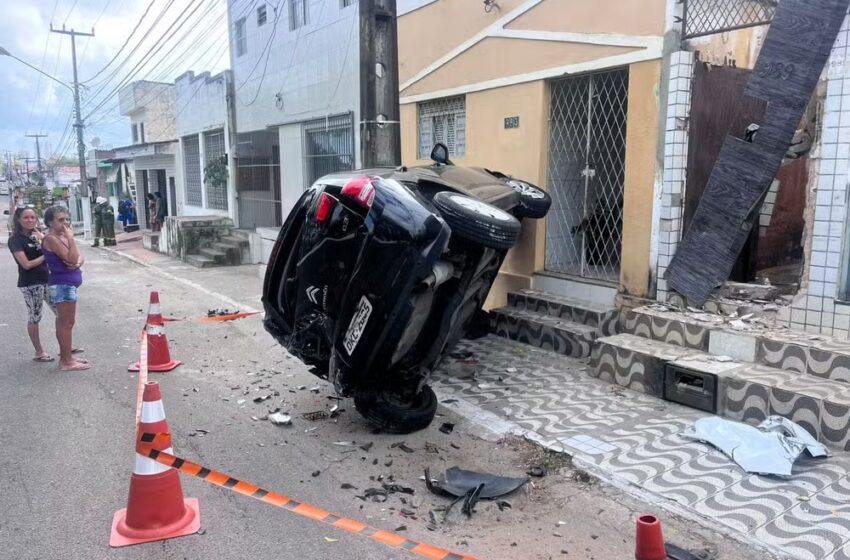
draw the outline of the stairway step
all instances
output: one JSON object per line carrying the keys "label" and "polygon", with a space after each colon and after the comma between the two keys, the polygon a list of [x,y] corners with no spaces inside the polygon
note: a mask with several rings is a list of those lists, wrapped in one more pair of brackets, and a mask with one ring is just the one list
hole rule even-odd
{"label": "stairway step", "polygon": [[216,266],[215,261],[211,258],[200,255],[188,255],[186,258],[188,263],[198,268],[206,268]]}
{"label": "stairway step", "polygon": [[223,242],[237,245],[241,247],[248,246],[250,241],[247,238],[231,234],[226,236],[221,237],[219,241]]}
{"label": "stairway step", "polygon": [[500,336],[572,357],[586,357],[590,355],[593,343],[598,334],[597,328],[583,324],[577,323],[543,314],[511,307],[506,307],[491,311],[491,328],[494,333]]}
{"label": "stairway step", "polygon": [[722,317],[706,313],[696,314],[686,314],[670,310],[663,306],[648,306],[629,310],[624,310],[621,314],[620,331],[642,337],[683,347],[706,351],[709,349],[709,339],[711,330],[715,328],[721,328],[725,325]]}
{"label": "stairway step", "polygon": [[213,246],[214,247],[206,247],[199,250],[200,255],[214,260],[218,264],[226,264],[228,256],[226,252],[219,250]]}
{"label": "stairway step", "polygon": [[756,425],[770,415],[780,415],[800,424],[827,446],[850,451],[850,383],[822,378],[783,370],[763,365],[731,361],[696,350],[628,334],[619,335],[598,339],[591,359],[591,375],[636,390],[665,399],[665,373],[669,365],[692,372],[716,375],[717,389],[716,414]]}
{"label": "stairway step", "polygon": [[544,292],[532,290],[522,290],[518,292],[509,292],[508,297],[508,305],[517,309],[530,311],[595,327],[599,327],[601,332],[606,335],[616,334],[618,309],[590,302],[586,302]]}

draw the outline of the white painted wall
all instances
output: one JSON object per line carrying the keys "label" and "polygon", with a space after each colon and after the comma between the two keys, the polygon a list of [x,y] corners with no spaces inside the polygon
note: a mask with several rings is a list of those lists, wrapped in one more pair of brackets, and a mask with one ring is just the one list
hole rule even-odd
{"label": "white painted wall", "polygon": [[195,135],[199,136],[201,177],[203,177],[204,157],[204,141],[203,132],[220,129],[224,130],[225,148],[231,168],[233,151],[230,145],[229,123],[227,116],[227,90],[228,80],[232,79],[230,71],[225,71],[213,76],[206,72],[196,76],[192,71],[179,76],[175,82],[177,112],[176,119],[176,128],[179,139],[176,169],[177,175],[177,215],[198,216],[216,215],[229,217],[236,221],[235,189],[232,180],[228,185],[229,201],[227,210],[213,209],[207,206],[206,188],[202,188],[202,206],[187,205],[185,184],[184,139],[188,136]]}
{"label": "white painted wall", "polygon": [[[175,120],[176,114],[176,93],[174,85],[160,82],[138,81],[128,85],[119,92],[119,108],[122,115],[130,117],[130,122],[128,126],[131,130],[133,125],[144,123],[144,143],[167,141],[176,139],[177,135]],[[139,141],[133,143],[142,143],[139,137]]]}
{"label": "white painted wall", "polygon": [[[352,111],[355,115],[355,135],[359,126],[359,29],[358,2],[342,9],[340,0],[308,0],[308,24],[291,31],[289,13],[291,1],[250,3],[250,10],[242,0],[228,0],[231,49],[231,62],[236,92],[237,130],[244,132]],[[243,15],[246,19],[247,53],[237,57],[233,34],[236,23]],[[268,21],[260,27],[257,23],[257,8],[264,4],[267,10]],[[275,8],[279,5],[281,13],[276,16]]]}
{"label": "white painted wall", "polygon": [[282,197],[281,201],[283,216],[288,215],[301,195],[304,191],[304,186],[303,141],[302,128],[300,124],[292,124],[279,127],[279,138],[281,154],[281,159],[284,163],[281,167],[282,183]]}

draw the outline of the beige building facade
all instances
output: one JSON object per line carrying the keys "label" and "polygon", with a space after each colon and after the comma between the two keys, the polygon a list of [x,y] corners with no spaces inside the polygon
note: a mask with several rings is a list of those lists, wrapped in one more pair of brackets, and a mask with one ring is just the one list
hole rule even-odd
{"label": "beige building facade", "polygon": [[503,305],[508,291],[531,287],[599,303],[614,303],[618,293],[642,297],[654,297],[654,249],[659,231],[654,216],[660,199],[663,156],[663,125],[666,88],[661,88],[665,37],[673,22],[669,0],[508,0],[486,3],[463,0],[416,1],[411,9],[399,2],[399,39],[402,158],[405,164],[425,163],[433,141],[447,142],[454,163],[496,169],[539,185],[550,193],[554,202],[546,220],[526,221],[522,239],[508,256],[487,305]]}

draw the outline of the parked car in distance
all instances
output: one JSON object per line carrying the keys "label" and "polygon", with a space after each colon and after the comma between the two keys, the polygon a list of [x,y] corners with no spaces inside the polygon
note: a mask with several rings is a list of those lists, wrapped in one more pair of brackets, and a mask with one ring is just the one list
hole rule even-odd
{"label": "parked car in distance", "polygon": [[551,203],[548,194],[527,182],[487,169],[455,166],[449,161],[447,148],[439,143],[432,152],[433,164],[427,166],[371,169],[332,174],[321,178],[301,196],[280,231],[269,260],[263,288],[266,329],[317,376],[332,382],[340,395],[353,397],[356,409],[373,425],[388,433],[406,433],[428,427],[436,412],[437,398],[428,383],[431,372],[460,339],[474,316],[479,313],[508,250],[516,244],[521,230],[520,218],[544,218]]}

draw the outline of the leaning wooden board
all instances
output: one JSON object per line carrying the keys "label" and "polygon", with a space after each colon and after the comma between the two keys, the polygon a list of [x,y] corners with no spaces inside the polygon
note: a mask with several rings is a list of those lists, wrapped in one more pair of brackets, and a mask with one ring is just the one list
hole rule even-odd
{"label": "leaning wooden board", "polygon": [[752,143],[733,136],[727,136],[691,223],[680,243],[666,274],[669,286],[696,304],[703,304],[712,290],[726,281],[758,215],[762,202],[774,178],[821,75],[850,4],[850,0],[781,0],[743,95],[762,100],[765,104],[764,117],[757,135]]}

